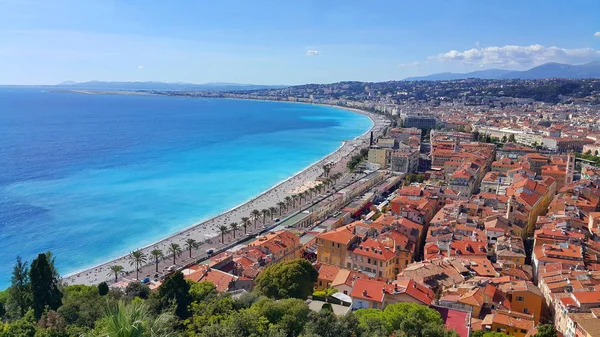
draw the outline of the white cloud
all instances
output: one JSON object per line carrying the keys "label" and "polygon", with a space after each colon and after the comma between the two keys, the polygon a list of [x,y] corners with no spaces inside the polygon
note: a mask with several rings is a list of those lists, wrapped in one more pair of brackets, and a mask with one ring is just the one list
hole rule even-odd
{"label": "white cloud", "polygon": [[143,65],[140,65],[136,68],[139,70],[141,70],[143,67]]}
{"label": "white cloud", "polygon": [[320,51],[312,49],[310,49],[306,51],[306,55],[309,56],[315,56],[320,54]]}
{"label": "white cloud", "polygon": [[521,68],[534,66],[549,62],[567,63],[571,64],[584,63],[600,59],[600,50],[596,50],[591,48],[582,48],[570,49],[555,47],[547,47],[537,44],[526,46],[508,45],[504,46],[480,47],[462,51],[452,50],[446,53],[440,54],[430,58],[445,61],[451,61],[461,63],[467,66],[493,67],[510,68]]}
{"label": "white cloud", "polygon": [[600,31],[599,31],[595,33],[594,32],[594,37],[600,37]]}

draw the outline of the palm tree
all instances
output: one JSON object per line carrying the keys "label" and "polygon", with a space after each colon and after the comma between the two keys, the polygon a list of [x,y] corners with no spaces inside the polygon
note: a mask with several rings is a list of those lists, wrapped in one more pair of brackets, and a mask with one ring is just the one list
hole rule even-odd
{"label": "palm tree", "polygon": [[138,249],[138,250],[134,251],[130,253],[130,264],[133,265],[135,264],[136,270],[136,279],[140,280],[139,279],[139,267],[147,262],[147,258],[146,254],[142,251]]}
{"label": "palm tree", "polygon": [[127,304],[122,301],[118,301],[120,302],[107,304],[104,314],[106,324],[101,329],[102,331],[96,336],[117,337],[171,337],[174,333],[172,325],[168,323],[174,321],[175,317],[170,313],[164,313],[153,319],[147,303],[140,301],[133,301]]}
{"label": "palm tree", "polygon": [[118,274],[122,272],[124,268],[120,265],[114,265],[110,267],[111,271],[115,274],[115,282],[119,281],[118,280]]}
{"label": "palm tree", "polygon": [[155,265],[156,267],[155,272],[158,273],[159,258],[163,257],[163,253],[162,250],[156,248],[150,252],[150,254],[154,259]]}
{"label": "palm tree", "polygon": [[191,259],[192,255],[192,249],[196,248],[199,246],[196,240],[192,239],[193,238],[188,238],[186,241],[186,248],[189,252],[189,256]]}
{"label": "palm tree", "polygon": [[242,223],[243,224],[241,224],[244,229],[244,233],[246,236],[247,232],[247,228],[251,223],[249,218],[247,217],[242,217],[241,219]]}
{"label": "palm tree", "polygon": [[277,205],[279,208],[279,215],[281,216],[283,214],[283,210],[286,206],[285,203],[280,201],[280,202],[277,203]]}
{"label": "palm tree", "polygon": [[173,254],[173,263],[175,266],[176,262],[176,257],[181,255],[182,251],[182,250],[179,244],[175,243],[171,243],[168,248],[168,252],[171,254]]}
{"label": "palm tree", "polygon": [[222,226],[219,226],[219,230],[221,233],[222,240],[222,244],[224,244],[224,236],[228,231],[228,227],[224,225],[220,225]]}
{"label": "palm tree", "polygon": [[230,227],[233,232],[233,236],[235,240],[235,236],[236,232],[239,228],[239,227],[238,223],[234,222],[230,224]]}
{"label": "palm tree", "polygon": [[295,194],[291,196],[292,200],[292,204],[293,206],[291,207],[295,208],[296,206],[295,204],[299,197],[297,197],[299,196]]}
{"label": "palm tree", "polygon": [[263,225],[264,225],[266,221],[266,217],[269,216],[269,210],[267,209],[262,209],[261,211],[262,215],[262,219]]}
{"label": "palm tree", "polygon": [[272,222],[274,214],[277,212],[277,208],[272,206],[268,208],[271,220]]}
{"label": "palm tree", "polygon": [[251,216],[254,221],[254,225],[256,229],[256,223],[259,218],[260,218],[261,214],[261,212],[259,210],[255,209],[251,212]]}
{"label": "palm tree", "polygon": [[291,205],[292,201],[292,197],[288,196],[285,197],[286,208]]}

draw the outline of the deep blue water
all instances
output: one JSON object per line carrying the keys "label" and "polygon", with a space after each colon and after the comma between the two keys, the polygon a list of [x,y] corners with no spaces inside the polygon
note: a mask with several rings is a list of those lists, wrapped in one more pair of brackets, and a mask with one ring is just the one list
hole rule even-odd
{"label": "deep blue water", "polygon": [[8,284],[13,264],[18,254],[30,262],[38,253],[50,250],[56,254],[59,273],[67,274],[123,254],[229,209],[249,199],[335,150],[343,140],[354,138],[369,129],[371,121],[366,117],[330,107],[274,102],[146,96],[95,95],[47,92],[41,90],[0,88],[0,290]]}

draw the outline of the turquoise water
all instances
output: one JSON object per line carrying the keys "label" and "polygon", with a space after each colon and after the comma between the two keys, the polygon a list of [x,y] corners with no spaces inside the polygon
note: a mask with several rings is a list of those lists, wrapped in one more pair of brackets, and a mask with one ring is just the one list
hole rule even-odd
{"label": "turquoise water", "polygon": [[203,219],[207,219],[236,206],[294,174],[338,148],[343,140],[351,139],[367,131],[373,123],[367,117],[331,107],[274,102],[146,96],[98,95],[45,92],[40,90],[0,88],[0,252],[0,289],[7,285],[17,254],[30,261],[40,252],[51,250],[56,254],[59,272],[64,275],[124,254],[136,248],[147,245]]}

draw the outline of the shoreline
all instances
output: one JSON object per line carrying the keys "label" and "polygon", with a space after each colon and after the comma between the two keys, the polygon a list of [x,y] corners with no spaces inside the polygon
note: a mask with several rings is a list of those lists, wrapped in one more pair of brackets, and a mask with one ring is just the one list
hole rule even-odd
{"label": "shoreline", "polygon": [[[321,165],[327,162],[339,163],[352,154],[366,141],[368,142],[370,131],[381,131],[381,123],[385,118],[363,110],[343,107],[326,104],[312,104],[335,108],[363,115],[369,118],[372,124],[367,131],[351,140],[346,140],[334,151],[321,158],[289,177],[279,182],[250,199],[243,202],[234,207],[209,218],[201,220],[143,247],[135,249],[141,250],[148,255],[149,251],[155,248],[163,249],[165,253],[167,245],[173,242],[178,243],[184,249],[184,240],[193,236],[200,245],[207,243],[211,244],[211,240],[219,237],[219,232],[214,230],[216,225],[221,222],[226,225],[232,217],[238,223],[240,216],[247,216],[250,209],[257,209],[273,207],[286,196],[291,195],[292,190],[309,181],[313,181],[322,174]],[[95,284],[112,279],[105,276],[111,273],[109,267],[118,263],[124,267],[124,272],[130,272],[135,270],[129,264],[128,254],[108,259],[103,262],[65,275],[62,280],[69,284]],[[287,103],[310,104],[303,102],[287,102]],[[271,102],[281,102],[279,101],[261,100]],[[209,230],[208,226],[212,226],[213,230]],[[283,192],[283,197],[279,196]],[[150,260],[148,264],[153,264]]]}

